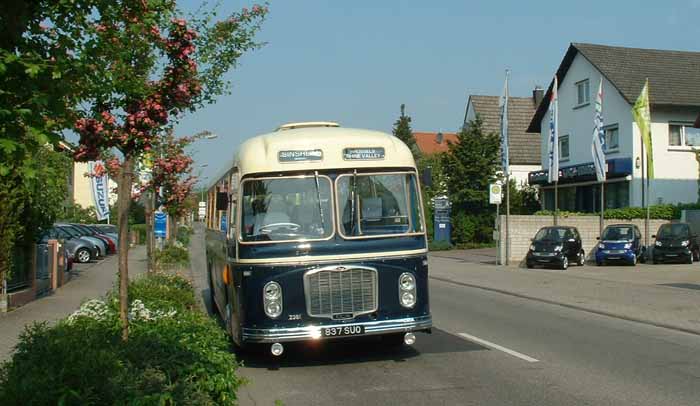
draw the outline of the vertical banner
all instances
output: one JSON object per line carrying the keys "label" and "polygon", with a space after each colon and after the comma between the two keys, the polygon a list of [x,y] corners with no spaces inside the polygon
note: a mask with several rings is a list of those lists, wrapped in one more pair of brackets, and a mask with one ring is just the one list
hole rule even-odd
{"label": "vertical banner", "polygon": [[91,179],[92,193],[94,205],[96,211],[97,219],[100,221],[108,219],[110,214],[109,203],[108,176],[102,161],[88,161],[88,169],[90,174],[101,173],[104,175],[100,176],[92,176]]}
{"label": "vertical banner", "polygon": [[603,101],[603,93],[602,86],[603,82],[601,77],[598,91],[596,95],[595,106],[594,127],[592,137],[592,155],[596,173],[597,182],[606,182],[606,162],[604,150],[605,150],[605,133],[602,107]]}
{"label": "vertical banner", "polygon": [[162,211],[156,211],[154,215],[154,234],[156,238],[165,238],[167,230],[167,214]]}
{"label": "vertical banner", "polygon": [[559,144],[558,129],[558,80],[555,74],[551,95],[549,109],[550,120],[549,125],[549,134],[550,132],[548,148],[548,181],[551,183],[557,182],[559,175],[559,153],[558,148]]}

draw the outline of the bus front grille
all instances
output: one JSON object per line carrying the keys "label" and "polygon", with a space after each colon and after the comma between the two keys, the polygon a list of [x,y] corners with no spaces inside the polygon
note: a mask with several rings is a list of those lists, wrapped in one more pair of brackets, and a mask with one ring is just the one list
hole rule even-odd
{"label": "bus front grille", "polygon": [[362,314],[371,313],[377,310],[377,270],[372,268],[356,266],[352,267],[332,266],[309,271],[304,276],[304,283],[307,311],[310,316],[337,319],[352,318]]}

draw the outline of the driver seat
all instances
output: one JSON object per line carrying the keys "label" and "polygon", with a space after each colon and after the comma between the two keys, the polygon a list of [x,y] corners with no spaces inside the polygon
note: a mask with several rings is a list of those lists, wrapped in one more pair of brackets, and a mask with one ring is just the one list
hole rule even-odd
{"label": "driver seat", "polygon": [[274,195],[269,198],[266,205],[267,207],[266,213],[258,215],[262,217],[262,221],[258,222],[256,220],[256,235],[260,234],[260,229],[266,225],[278,223],[290,223],[290,218],[286,211],[286,205],[283,198],[278,195]]}

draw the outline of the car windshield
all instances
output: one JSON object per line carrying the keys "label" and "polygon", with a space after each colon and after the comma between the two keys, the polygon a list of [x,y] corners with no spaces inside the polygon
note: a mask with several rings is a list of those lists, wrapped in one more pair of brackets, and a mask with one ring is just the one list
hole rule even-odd
{"label": "car windshield", "polygon": [[627,226],[623,227],[607,227],[604,231],[602,236],[602,240],[617,241],[630,241],[634,239],[634,232],[632,227]]}
{"label": "car windshield", "polygon": [[317,239],[324,239],[330,237],[333,232],[333,215],[330,178],[323,176],[309,176],[301,178],[252,179],[243,182],[241,230],[241,237],[243,242],[264,241],[287,241]]}
{"label": "car windshield", "polygon": [[101,225],[93,225],[93,227],[100,231],[108,233],[112,233],[116,234],[117,232],[116,226],[112,225],[103,224]]}
{"label": "car windshield", "polygon": [[62,226],[58,229],[63,231],[67,234],[72,237],[81,237],[82,235],[77,230],[72,227],[66,226]]}
{"label": "car windshield", "polygon": [[573,234],[570,229],[564,228],[544,228],[539,230],[534,239],[536,241],[563,241],[564,238],[573,238]]}
{"label": "car windshield", "polygon": [[337,195],[340,219],[340,230],[343,236],[370,236],[400,234],[422,232],[422,220],[420,216],[420,203],[415,176],[409,172],[400,174],[342,175],[337,179]]}
{"label": "car windshield", "polygon": [[665,224],[660,227],[657,237],[660,238],[679,238],[688,237],[689,233],[689,228],[687,224]]}
{"label": "car windshield", "polygon": [[75,224],[71,226],[76,229],[84,235],[91,235],[95,234],[94,231],[85,226],[81,225],[75,225]]}

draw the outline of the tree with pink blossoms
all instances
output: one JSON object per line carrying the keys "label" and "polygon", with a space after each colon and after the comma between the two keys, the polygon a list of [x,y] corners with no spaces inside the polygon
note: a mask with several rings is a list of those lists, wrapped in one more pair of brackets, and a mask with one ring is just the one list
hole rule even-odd
{"label": "tree with pink blossoms", "polygon": [[[90,18],[94,20],[84,38],[88,46],[76,57],[90,64],[93,74],[81,87],[81,99],[85,107],[74,128],[81,138],[75,154],[76,160],[109,159],[108,166],[117,173],[118,185],[117,211],[119,235],[119,276],[120,310],[123,340],[128,338],[128,213],[134,176],[134,163],[144,153],[153,149],[159,135],[167,133],[183,115],[216,100],[217,96],[226,93],[230,87],[224,76],[236,63],[242,54],[259,46],[253,39],[267,12],[267,6],[257,6],[234,13],[220,21],[215,21],[216,10],[200,11],[198,15],[184,19],[173,0],[95,0]],[[172,169],[174,173],[192,166],[190,158],[174,155],[159,164]],[[179,199],[191,181],[170,184],[169,199]]]}

